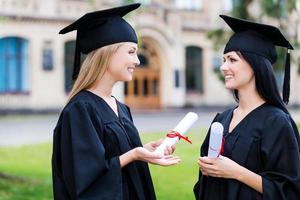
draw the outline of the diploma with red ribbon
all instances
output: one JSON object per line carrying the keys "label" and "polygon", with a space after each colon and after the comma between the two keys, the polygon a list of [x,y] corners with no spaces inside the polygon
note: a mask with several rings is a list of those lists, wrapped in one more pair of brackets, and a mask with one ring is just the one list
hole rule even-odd
{"label": "diploma with red ribbon", "polygon": [[179,140],[180,139],[182,139],[190,143],[193,143],[188,139],[189,138],[184,136],[187,132],[197,120],[198,119],[198,115],[197,114],[193,112],[190,112],[185,115],[185,116],[170,133],[167,134],[165,139],[161,145],[155,150],[155,153],[162,155],[164,154],[164,151],[167,146],[171,146],[176,144]]}
{"label": "diploma with red ribbon", "polygon": [[211,125],[210,130],[209,146],[208,153],[208,157],[211,158],[215,158],[220,157],[218,156],[224,152],[222,152],[224,149],[224,140],[223,133],[224,129],[222,124],[218,122],[215,122]]}

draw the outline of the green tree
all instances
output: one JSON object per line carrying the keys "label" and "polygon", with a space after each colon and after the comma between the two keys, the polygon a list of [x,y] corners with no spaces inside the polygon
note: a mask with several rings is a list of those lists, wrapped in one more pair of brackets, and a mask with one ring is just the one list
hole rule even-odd
{"label": "green tree", "polygon": [[[264,16],[264,15],[276,20],[279,22],[279,27],[284,34],[286,29],[286,24],[288,24],[288,13],[289,13],[293,12],[296,8],[296,1],[298,0],[261,0],[260,3],[262,10],[261,17]],[[277,48],[278,57],[277,61],[274,65],[274,70],[278,72],[283,71],[284,71],[286,49],[282,48]],[[291,43],[296,43],[296,41],[291,41]]]}
{"label": "green tree", "polygon": [[[259,0],[260,5],[262,10],[261,14],[259,16],[260,20],[264,16],[277,20],[279,23],[279,27],[282,31],[286,30],[286,24],[288,24],[288,14],[296,10],[296,0]],[[255,1],[253,0],[232,0],[233,8],[230,14],[233,16],[245,19],[251,19],[256,20],[249,14],[248,9],[249,5]],[[225,41],[228,41],[228,34],[222,29],[216,29],[207,32],[207,37],[212,40],[214,48],[217,49],[224,45]],[[286,49],[282,48],[277,48],[278,55],[278,59],[274,67],[275,71],[283,71],[284,66]],[[296,43],[296,39],[295,41],[291,43]]]}
{"label": "green tree", "polygon": [[298,0],[261,0],[260,3],[261,6],[263,10],[263,14],[264,14],[270,17],[281,20],[282,18],[286,18],[288,13],[294,11],[296,7],[296,1]]}
{"label": "green tree", "polygon": [[[214,29],[207,32],[207,37],[212,40],[214,48],[214,49],[218,49],[224,46],[225,42],[228,41],[230,34],[226,33],[223,28],[219,28],[221,29]],[[254,0],[232,0],[233,6],[233,8],[230,14],[230,15],[241,18],[245,19],[249,19],[250,17],[249,13],[247,9],[248,5]]]}
{"label": "green tree", "polygon": [[250,4],[254,1],[252,0],[232,0],[233,6],[233,10],[231,12],[232,16],[233,16],[245,19],[249,19],[250,17],[249,13],[247,7],[248,9],[249,4]]}

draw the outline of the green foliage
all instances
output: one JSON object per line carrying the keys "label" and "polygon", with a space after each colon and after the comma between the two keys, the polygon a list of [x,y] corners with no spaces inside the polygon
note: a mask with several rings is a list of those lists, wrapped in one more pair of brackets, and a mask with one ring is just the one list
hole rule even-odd
{"label": "green foliage", "polygon": [[260,3],[261,1],[261,6],[266,14],[272,17],[281,17],[283,14],[283,5],[282,1],[276,0],[277,1],[271,0],[261,0]]}
{"label": "green foliage", "polygon": [[260,0],[261,6],[265,14],[271,17],[275,18],[279,18],[286,17],[287,13],[292,11],[295,10],[296,6],[296,1],[298,0]]}
{"label": "green foliage", "polygon": [[287,11],[290,12],[296,9],[296,5],[298,0],[287,0]]}
{"label": "green foliage", "polygon": [[214,44],[213,46],[215,50],[217,50],[221,48],[223,46],[224,46],[225,41],[227,41],[228,37],[226,37],[225,31],[222,29],[215,29],[208,31],[206,34],[207,37],[212,40]]}
{"label": "green foliage", "polygon": [[285,60],[287,51],[285,48],[280,47],[276,47],[277,55],[277,60],[275,64],[273,64],[273,66],[274,70],[278,72],[283,71],[284,71],[285,64]]}
{"label": "green foliage", "polygon": [[[296,0],[261,0],[260,2],[264,14],[268,16],[276,19],[279,20],[280,27],[283,31],[284,33],[285,27],[284,29],[282,21],[287,19],[286,18],[289,12],[291,12],[296,9]],[[284,71],[286,52],[287,50],[284,48],[277,48],[277,54],[278,54],[276,63],[273,65],[276,72],[280,72]]]}
{"label": "green foliage", "polygon": [[233,0],[233,9],[231,13],[233,16],[245,19],[249,19],[250,16],[247,9],[248,5],[254,0]]}
{"label": "green foliage", "polygon": [[[211,30],[206,33],[207,38],[208,38],[212,41],[213,45],[213,48],[216,50],[221,49],[229,38],[231,34],[232,33],[227,32],[220,28],[221,29],[215,29]],[[254,0],[233,0],[233,11],[232,9],[231,15],[236,17],[248,19],[250,18],[249,14],[247,10],[247,6]],[[218,74],[218,78],[219,76],[220,80],[223,80],[223,78],[220,78],[220,74]]]}
{"label": "green foliage", "polygon": [[[262,15],[266,15],[275,19],[279,20],[282,30],[284,30],[282,20],[285,20],[286,15],[296,9],[296,0],[261,0],[260,3],[262,10]],[[246,19],[252,19],[248,12],[247,8],[249,4],[253,2],[253,0],[233,0],[233,9],[231,13],[233,16]],[[220,29],[216,29],[214,30],[208,31],[207,36],[213,43],[214,49],[220,49],[228,39],[224,30]],[[286,49],[282,48],[277,48],[278,57],[277,61],[274,65],[274,69],[276,72],[280,72],[284,71],[286,53]],[[298,72],[300,75],[300,65],[299,63]],[[219,78],[221,74],[217,74]]]}
{"label": "green foliage", "polygon": [[125,3],[128,4],[134,3],[138,1],[134,0],[124,0]]}

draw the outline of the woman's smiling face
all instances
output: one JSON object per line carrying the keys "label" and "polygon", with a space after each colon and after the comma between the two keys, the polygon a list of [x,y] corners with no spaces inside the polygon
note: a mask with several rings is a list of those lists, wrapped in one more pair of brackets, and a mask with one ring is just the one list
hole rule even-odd
{"label": "woman's smiling face", "polygon": [[243,56],[238,55],[237,52],[232,51],[223,55],[223,63],[220,68],[221,71],[224,77],[225,83],[225,87],[228,89],[234,90],[234,89],[238,90],[243,88],[249,86],[249,84],[255,84],[255,81],[254,72],[252,68],[242,57]]}

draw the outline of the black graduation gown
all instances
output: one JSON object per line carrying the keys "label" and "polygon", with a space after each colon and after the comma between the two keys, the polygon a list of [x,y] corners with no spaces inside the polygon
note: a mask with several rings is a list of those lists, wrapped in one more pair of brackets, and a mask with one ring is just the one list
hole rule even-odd
{"label": "black graduation gown", "polygon": [[117,101],[118,117],[103,99],[96,95],[88,91],[82,91],[73,98],[63,110],[60,116],[54,132],[52,163],[52,168],[54,199],[59,200],[130,200],[151,200],[156,199],[152,181],[147,163],[139,161],[135,161],[122,168],[120,166],[119,156],[135,147],[142,146],[137,130],[133,124],[129,108],[123,104]]}
{"label": "black graduation gown", "polygon": [[[194,188],[194,193],[197,200],[255,200],[259,199],[270,200],[300,200],[300,145],[299,134],[295,124],[291,117],[278,108],[265,103],[252,111],[228,134],[228,130],[232,117],[234,109],[230,109],[215,117],[213,122],[217,121],[223,124],[224,128],[224,132],[225,142],[223,155],[231,159],[250,170],[262,176],[263,192],[262,194],[242,183],[232,179],[217,178],[202,175],[199,171],[199,179]],[[207,156],[209,141],[209,131],[200,149],[201,156]]]}

